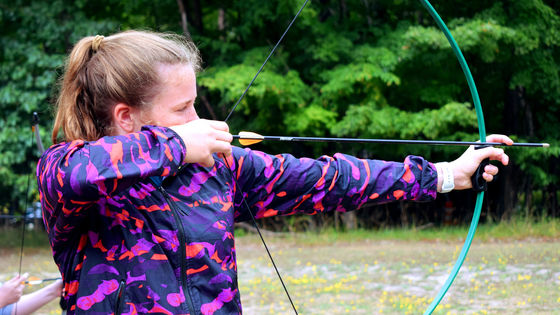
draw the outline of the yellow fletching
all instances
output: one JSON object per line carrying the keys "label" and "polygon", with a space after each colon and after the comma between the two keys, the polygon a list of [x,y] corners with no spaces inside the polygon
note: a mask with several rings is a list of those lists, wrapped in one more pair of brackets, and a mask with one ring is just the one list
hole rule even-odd
{"label": "yellow fletching", "polygon": [[244,146],[249,146],[260,142],[264,140],[264,137],[256,133],[252,132],[241,131],[243,132],[239,132],[239,143]]}
{"label": "yellow fletching", "polygon": [[263,140],[246,139],[239,139],[239,143],[244,146],[249,146],[260,142]]}

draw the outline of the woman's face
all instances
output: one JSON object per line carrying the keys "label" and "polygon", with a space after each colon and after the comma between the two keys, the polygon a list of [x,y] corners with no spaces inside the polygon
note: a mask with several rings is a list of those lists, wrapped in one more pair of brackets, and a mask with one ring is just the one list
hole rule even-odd
{"label": "woman's face", "polygon": [[199,119],[194,107],[194,103],[197,96],[196,83],[196,77],[192,66],[185,64],[177,64],[175,65],[160,65],[156,67],[162,80],[161,88],[153,100],[152,105],[149,109],[144,110],[141,114],[142,125],[148,124],[167,127],[184,124],[191,121]]}

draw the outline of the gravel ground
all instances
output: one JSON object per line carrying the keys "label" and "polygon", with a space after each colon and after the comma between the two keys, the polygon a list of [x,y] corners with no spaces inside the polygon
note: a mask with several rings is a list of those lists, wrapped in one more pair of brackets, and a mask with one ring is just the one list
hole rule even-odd
{"label": "gravel ground", "polygon": [[[422,314],[446,279],[462,246],[462,241],[374,241],[364,240],[310,245],[300,238],[306,236],[266,237],[267,241],[300,315],[313,314]],[[453,285],[435,314],[560,314],[560,240],[530,239],[509,242],[495,241],[485,243],[479,242],[475,239],[466,261]],[[245,314],[294,314],[289,302],[259,241],[255,236],[244,236],[236,239],[239,264],[239,282]],[[25,249],[22,270],[34,277],[43,278],[57,277],[58,273],[49,249]],[[19,264],[19,249],[0,249],[0,281],[4,281],[17,272]],[[40,310],[37,314],[61,314],[56,300]],[[38,286],[26,287],[27,292],[35,290]]]}
{"label": "gravel ground", "polygon": [[[462,246],[462,242],[428,242],[362,241],[306,246],[290,237],[286,239],[268,238],[267,242],[280,269],[299,314],[422,314],[447,278]],[[469,254],[456,280],[438,309],[437,314],[560,314],[560,245],[558,241],[530,239],[512,242],[473,243]],[[245,314],[294,314],[289,302],[260,243],[252,237],[245,237],[237,240],[239,264],[239,280]]]}

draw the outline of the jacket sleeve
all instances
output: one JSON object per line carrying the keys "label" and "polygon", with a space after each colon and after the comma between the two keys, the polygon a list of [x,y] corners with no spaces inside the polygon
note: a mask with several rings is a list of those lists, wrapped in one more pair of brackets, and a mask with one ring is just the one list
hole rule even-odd
{"label": "jacket sleeve", "polygon": [[186,152],[185,146],[180,137],[170,129],[150,126],[144,126],[140,132],[118,136],[108,136],[92,142],[78,140],[66,143],[57,144],[48,149],[40,159],[37,170],[38,185],[43,209],[44,219],[48,229],[56,222],[66,226],[86,215],[87,210],[104,198],[117,194],[128,188],[140,180],[153,176],[169,176],[175,174],[184,159]]}
{"label": "jacket sleeve", "polygon": [[[323,156],[317,159],[301,158],[299,159],[287,154],[273,156],[253,150],[235,148],[234,153],[237,168],[236,177],[241,191],[257,218],[298,213],[314,214],[320,212],[337,210],[344,212],[358,208],[367,203],[375,203],[379,204],[399,200],[431,201],[435,199],[437,194],[437,173],[435,165],[418,156],[407,156],[403,163],[377,160],[360,159],[344,154],[336,154],[332,156]],[[244,220],[248,219],[241,195],[236,193],[237,220]]]}

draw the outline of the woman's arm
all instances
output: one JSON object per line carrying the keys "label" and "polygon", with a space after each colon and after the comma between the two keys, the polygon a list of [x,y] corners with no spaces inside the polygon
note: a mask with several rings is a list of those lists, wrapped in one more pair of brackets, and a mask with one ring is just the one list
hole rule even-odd
{"label": "woman's arm", "polygon": [[[234,152],[237,170],[236,176],[241,188],[256,217],[264,217],[276,215],[288,215],[296,212],[313,213],[332,210],[345,211],[356,209],[367,203],[383,203],[399,200],[429,201],[435,199],[438,191],[441,191],[443,182],[441,168],[418,156],[408,156],[403,163],[361,159],[342,154],[336,154],[332,157],[324,156],[316,160],[304,158],[299,159],[287,154],[274,156],[261,152],[236,148]],[[460,158],[449,163],[451,180],[455,183],[455,189],[467,189],[472,187],[470,178],[481,162],[487,158],[498,161],[504,165],[508,164],[509,158],[501,148],[490,147],[478,150],[471,146]],[[498,167],[487,164],[482,175],[485,181],[491,181],[498,172]],[[489,135],[486,141],[513,144],[512,140],[504,135]],[[237,216],[239,220],[248,219],[243,213],[246,209],[242,205]],[[242,198],[240,194],[236,197],[236,205],[240,204]]]}
{"label": "woman's arm", "polygon": [[[273,156],[261,152],[236,148],[233,153],[238,164],[236,175],[241,190],[246,194],[248,202],[257,217],[266,217],[276,215],[286,215],[299,212],[312,214],[327,211],[349,211],[360,207],[366,203],[384,203],[396,200],[409,200],[426,201],[435,199],[437,186],[437,172],[435,166],[422,158],[414,156],[407,157],[404,162],[389,162],[378,160],[359,159],[348,155],[336,154],[332,157],[324,156],[315,160],[306,158],[298,159],[288,154]],[[239,220],[247,219],[244,206],[239,206]],[[242,201],[239,193],[236,197],[237,206]]]}
{"label": "woman's arm", "polygon": [[37,172],[40,192],[51,201],[65,202],[71,200],[80,202],[95,201],[101,197],[116,194],[129,187],[138,180],[152,176],[164,176],[173,175],[182,163],[186,154],[186,149],[180,137],[170,129],[148,126],[139,132],[120,136],[108,136],[92,142],[80,141],[59,144],[49,148],[40,159]]}
{"label": "woman's arm", "polygon": [[[167,176],[175,174],[183,162],[186,152],[185,146],[180,138],[172,129],[148,126],[143,128],[140,132],[119,136],[104,137],[95,142],[75,141],[53,146],[46,151],[39,161],[37,172],[39,190],[43,211],[43,216],[49,234],[60,235],[69,235],[78,227],[98,201],[108,196],[117,194],[145,178],[152,176]],[[51,241],[60,237],[51,235]]]}

